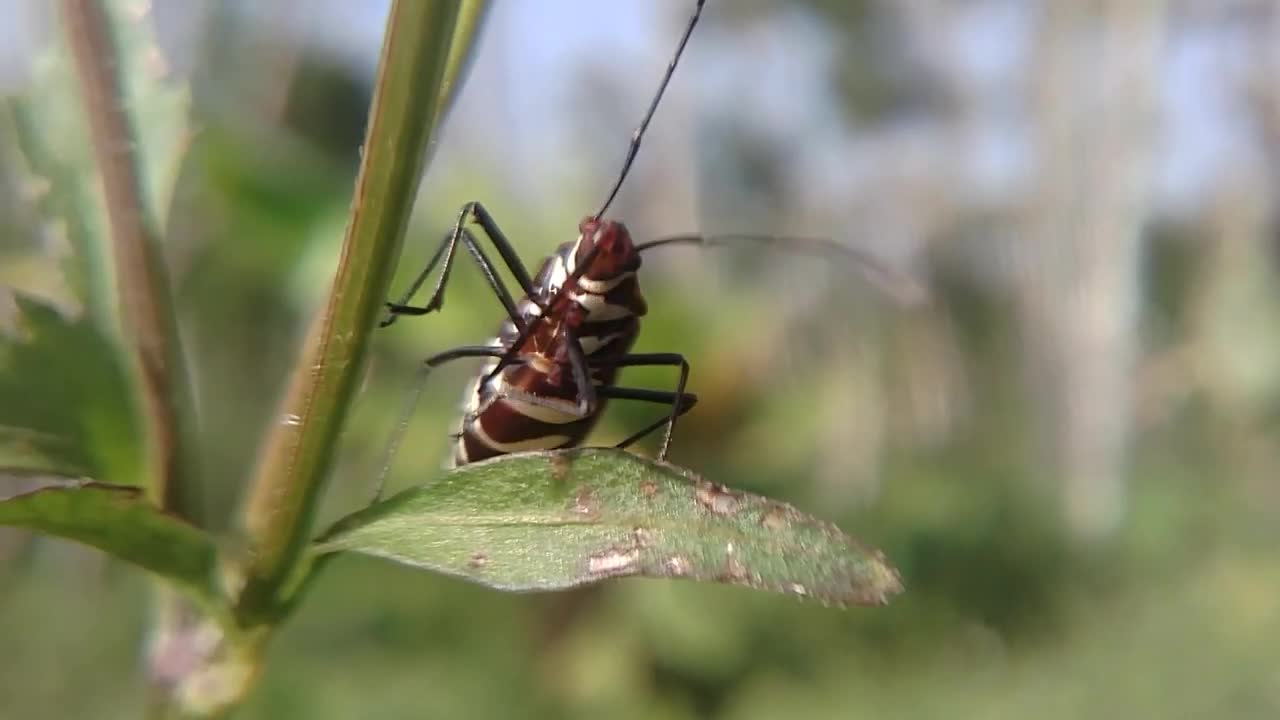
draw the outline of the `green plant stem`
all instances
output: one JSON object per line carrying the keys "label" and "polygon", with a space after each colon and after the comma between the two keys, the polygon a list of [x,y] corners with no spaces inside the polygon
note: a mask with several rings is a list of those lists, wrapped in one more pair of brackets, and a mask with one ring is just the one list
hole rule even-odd
{"label": "green plant stem", "polygon": [[60,7],[66,37],[74,58],[96,160],[102,181],[116,277],[116,290],[121,321],[137,374],[142,402],[144,435],[147,443],[146,489],[152,500],[164,508],[189,519],[195,515],[184,490],[194,487],[196,467],[192,454],[196,434],[190,387],[155,221],[144,200],[135,132],[127,114],[118,70],[120,62],[107,11],[101,0],[62,0]]}
{"label": "green plant stem", "polygon": [[[144,198],[136,133],[129,117],[119,73],[121,61],[107,8],[101,0],[63,0],[60,9],[65,35],[75,62],[98,171],[101,178],[114,264],[116,293],[121,324],[136,375],[141,401],[143,435],[146,448],[143,484],[149,498],[158,506],[188,519],[200,515],[192,500],[197,481],[195,455],[196,424],[190,387],[156,221]],[[188,626],[170,626],[165,621],[188,607],[169,586],[158,586],[156,633],[182,633]],[[150,713],[169,714],[174,708],[170,688],[152,673]]]}
{"label": "green plant stem", "polygon": [[[487,12],[490,0],[461,0],[456,19],[453,39],[451,43],[444,75],[440,88],[440,94],[433,122],[437,125],[442,123],[460,88],[472,57],[473,39]],[[428,148],[428,160],[431,153]]]}
{"label": "green plant stem", "polygon": [[410,215],[428,142],[442,111],[451,47],[470,38],[456,34],[460,2],[395,0],[389,14],[365,143],[339,265],[326,309],[311,330],[276,421],[266,440],[242,510],[241,524],[249,547],[238,608],[239,621],[246,626],[274,621],[282,610],[282,589],[293,573],[312,528],[315,507],[350,403],[359,382],[373,326],[383,305]]}

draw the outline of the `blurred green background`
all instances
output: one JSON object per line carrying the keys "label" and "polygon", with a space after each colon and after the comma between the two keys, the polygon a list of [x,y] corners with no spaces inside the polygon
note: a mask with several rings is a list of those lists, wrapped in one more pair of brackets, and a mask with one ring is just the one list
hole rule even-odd
{"label": "blurred green background", "polygon": [[[889,608],[837,611],[734,588],[633,580],[571,594],[510,596],[368,560],[336,562],[274,644],[268,668],[244,718],[588,717],[649,718],[1272,718],[1280,714],[1280,445],[1280,289],[1277,285],[1280,194],[1280,5],[1266,0],[1219,2],[729,2],[712,0],[614,212],[641,240],[689,230],[829,236],[868,252],[929,288],[930,302],[906,307],[877,292],[854,267],[752,247],[655,251],[641,280],[652,309],[637,350],[685,352],[700,405],[679,424],[671,459],[729,485],[786,499],[881,548],[901,570],[908,591]],[[329,0],[189,3],[151,2],[162,54],[146,58],[152,81],[190,102],[139,109],[185,125],[142,141],[190,138],[168,209],[167,247],[203,421],[208,522],[224,531],[306,324],[327,290],[347,208],[385,6]],[[492,7],[469,77],[434,148],[396,288],[403,287],[466,200],[482,199],[532,266],[598,206],[689,10],[688,3],[511,0]],[[125,718],[139,715],[146,580],[80,547],[0,533],[0,718]],[[330,519],[366,498],[419,359],[432,351],[488,338],[502,311],[463,257],[441,313],[382,332],[325,504]],[[73,174],[91,172],[70,149],[83,142],[52,10],[29,0],[0,1],[0,94],[42,109]],[[66,244],[38,206],[24,156],[6,124],[0,139],[0,284],[75,308],[59,272]],[[438,467],[469,366],[433,375],[391,474],[395,487],[426,481]],[[649,418],[654,408],[615,404],[593,442],[615,441]],[[627,384],[669,388],[674,376],[635,370]]]}

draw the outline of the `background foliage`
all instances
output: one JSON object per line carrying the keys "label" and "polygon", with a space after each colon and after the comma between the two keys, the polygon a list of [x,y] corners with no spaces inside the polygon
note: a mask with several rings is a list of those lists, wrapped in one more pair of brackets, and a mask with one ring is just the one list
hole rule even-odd
{"label": "background foliage", "polygon": [[[616,212],[642,238],[695,229],[830,235],[856,244],[921,277],[934,296],[927,307],[895,307],[846,268],[744,248],[652,256],[644,284],[652,309],[639,350],[686,352],[701,402],[679,429],[672,458],[713,478],[784,499],[835,521],[885,552],[902,571],[909,592],[885,610],[832,611],[732,588],[633,580],[560,596],[506,595],[361,559],[336,562],[273,647],[273,662],[245,717],[842,717],[1273,717],[1280,708],[1280,611],[1275,528],[1280,347],[1276,333],[1277,57],[1268,44],[1280,20],[1271,2],[1044,4],[987,1],[968,3],[712,3]],[[377,41],[335,4],[282,3],[265,12],[237,3],[156,3],[167,79],[190,91],[191,149],[178,174],[167,245],[206,438],[206,517],[229,517],[299,339],[332,274],[362,128]],[[600,198],[687,10],[681,2],[598,10],[594,3],[509,2],[494,8],[473,72],[434,152],[400,279],[413,272],[463,200],[482,199],[531,262],[564,239]],[[0,710],[15,717],[134,717],[145,593],[142,579],[81,548],[0,533]],[[366,499],[417,360],[432,350],[486,338],[501,312],[472,268],[460,264],[443,314],[382,333],[327,503],[332,518]],[[32,158],[15,125],[0,140],[0,282],[60,303],[68,234],[51,231],[23,169]],[[466,367],[434,376],[391,476],[397,487],[420,481],[438,466]],[[47,109],[70,80],[42,74],[52,46],[3,57],[6,95]],[[92,381],[117,371],[89,363],[76,384],[26,396],[29,403],[88,402]],[[644,407],[616,406],[596,438],[602,444],[649,418]],[[112,448],[92,448],[84,463],[133,462]],[[52,38],[50,18],[29,9],[22,25]],[[631,372],[629,383],[664,385],[664,374]],[[69,351],[87,364],[96,337]],[[341,44],[323,28],[353,27]],[[85,159],[65,148],[70,173]]]}

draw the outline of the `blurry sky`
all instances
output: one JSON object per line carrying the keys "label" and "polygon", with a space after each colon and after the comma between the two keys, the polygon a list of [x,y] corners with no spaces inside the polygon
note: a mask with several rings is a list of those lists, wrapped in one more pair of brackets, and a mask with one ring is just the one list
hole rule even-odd
{"label": "blurry sky", "polygon": [[[593,76],[614,80],[637,114],[658,77],[690,4],[681,0],[600,3],[592,0],[502,0],[494,3],[469,85],[457,107],[444,141],[482,142],[492,156],[524,169],[512,177],[535,178],[583,139],[569,115],[589,112],[574,89],[588,66]],[[770,19],[725,37],[713,16],[691,48],[672,91],[700,110],[738,106],[748,122],[780,135],[804,134],[815,156],[797,158],[797,172],[811,178],[815,187],[847,185],[875,169],[858,167],[858,152],[831,152],[832,147],[853,147],[867,140],[846,127],[830,104],[831,36],[805,12],[781,4]],[[1156,182],[1164,201],[1190,203],[1207,182],[1233,164],[1256,162],[1259,156],[1241,125],[1249,120],[1233,104],[1234,89],[1249,69],[1248,15],[1257,2],[1187,3],[1168,29],[1160,67],[1162,118]],[[930,144],[940,138],[925,131],[906,145],[967,174],[969,182],[956,186],[966,191],[998,194],[1023,180],[1027,170],[1024,110],[1010,89],[1027,80],[1034,4],[1002,0],[955,3],[950,22],[907,53],[928,70],[964,80],[980,97],[969,143],[945,153]],[[236,2],[240,10],[279,24],[281,33],[299,33],[371,77],[388,3],[308,0],[290,12],[280,3]],[[34,52],[48,39],[49,5],[38,0],[0,0],[0,90],[21,87]],[[178,17],[195,18],[203,5],[182,0],[157,0],[172,38],[191,30]],[[596,152],[620,155],[631,126],[607,129],[617,142]],[[663,113],[659,113],[653,133],[663,133]],[[707,15],[722,11],[713,0]],[[908,124],[894,132],[913,133]],[[603,128],[589,140],[607,136]],[[1101,87],[1108,77],[1092,78]],[[917,160],[901,155],[904,165]]]}
{"label": "blurry sky", "polygon": [[[473,68],[472,84],[480,87],[462,97],[456,111],[471,129],[482,128],[486,143],[498,155],[526,164],[531,172],[564,154],[578,127],[565,116],[584,109],[570,104],[583,67],[617,81],[638,104],[656,82],[691,3],[680,0],[602,3],[591,0],[501,0],[495,2]],[[773,18],[733,38],[701,30],[671,92],[696,96],[696,106],[739,106],[753,121],[782,134],[805,132],[822,155],[805,160],[803,171],[818,180],[849,181],[845,154],[830,152],[832,135],[844,135],[824,81],[833,73],[832,37],[812,18],[781,3]],[[1161,99],[1165,123],[1160,141],[1158,184],[1163,198],[1178,203],[1190,202],[1206,182],[1232,164],[1256,160],[1258,150],[1247,145],[1246,116],[1232,105],[1233,85],[1242,81],[1250,59],[1249,38],[1245,36],[1248,3],[1186,3],[1191,10],[1169,28],[1161,66]],[[925,65],[976,86],[986,102],[977,129],[981,136],[958,161],[979,187],[996,191],[1024,177],[1026,139],[1016,132],[1025,125],[1010,89],[1028,80],[1034,3],[1004,0],[955,3],[952,21],[926,43],[909,49]],[[311,37],[373,73],[387,3],[307,0]],[[632,128],[616,131],[619,148]],[[0,0],[0,6],[20,4],[25,0]],[[1094,78],[1100,88],[1109,78],[1100,75]],[[653,132],[661,132],[661,112]],[[713,0],[707,15],[719,11]]]}

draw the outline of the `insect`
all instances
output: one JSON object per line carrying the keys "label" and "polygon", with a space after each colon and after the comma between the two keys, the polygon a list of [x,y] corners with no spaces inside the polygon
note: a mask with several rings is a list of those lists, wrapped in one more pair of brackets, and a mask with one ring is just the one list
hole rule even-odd
{"label": "insect", "polygon": [[[623,448],[666,425],[659,458],[666,457],[676,418],[694,405],[697,397],[685,391],[690,364],[678,353],[630,353],[647,307],[635,278],[645,246],[635,244],[623,223],[603,219],[633,164],[643,137],[702,12],[705,0],[698,1],[652,102],[630,142],[622,169],[600,211],[580,222],[578,240],[560,245],[532,278],[494,219],[478,201],[463,206],[452,230],[399,302],[389,303],[383,328],[402,315],[423,315],[439,309],[459,243],[464,246],[480,266],[487,281],[508,314],[490,344],[452,348],[424,360],[424,370],[456,359],[482,357],[490,359],[468,388],[453,455],[455,466],[517,451],[563,448],[580,444],[598,420],[608,400],[625,399],[669,406],[667,414],[617,444]],[[620,387],[614,382],[622,367],[665,366],[680,368],[674,391]],[[467,223],[474,222],[492,244],[524,294],[515,301]],[[443,265],[432,295],[423,306],[408,304],[442,260]]]}
{"label": "insect", "polygon": [[[559,245],[532,277],[491,215],[480,202],[465,203],[451,231],[398,302],[388,302],[384,328],[403,316],[420,316],[440,309],[459,244],[472,256],[507,313],[495,337],[487,344],[455,347],[425,359],[423,372],[460,358],[488,358],[465,392],[462,417],[455,436],[452,463],[456,466],[514,452],[579,446],[597,422],[609,400],[631,400],[665,406],[664,414],[617,444],[621,449],[664,427],[658,458],[666,459],[676,420],[698,402],[695,395],[686,391],[690,367],[681,353],[630,353],[648,307],[636,280],[643,252],[672,244],[713,245],[743,239],[791,245],[796,240],[769,236],[728,236],[678,235],[636,244],[623,223],[604,218],[632,167],[646,130],[702,12],[705,0],[698,0],[654,97],[632,137],[620,172],[600,210],[580,221],[576,240]],[[639,366],[667,366],[680,370],[673,390],[624,387],[616,383],[620,369]],[[522,296],[515,300],[498,273],[498,269],[469,226],[478,226],[519,286]],[[809,240],[810,249],[850,256],[871,269],[875,264],[852,250],[831,242]],[[439,265],[442,270],[425,305],[409,304]],[[412,397],[398,431],[402,436],[417,399]],[[387,454],[393,455],[398,435]]]}

